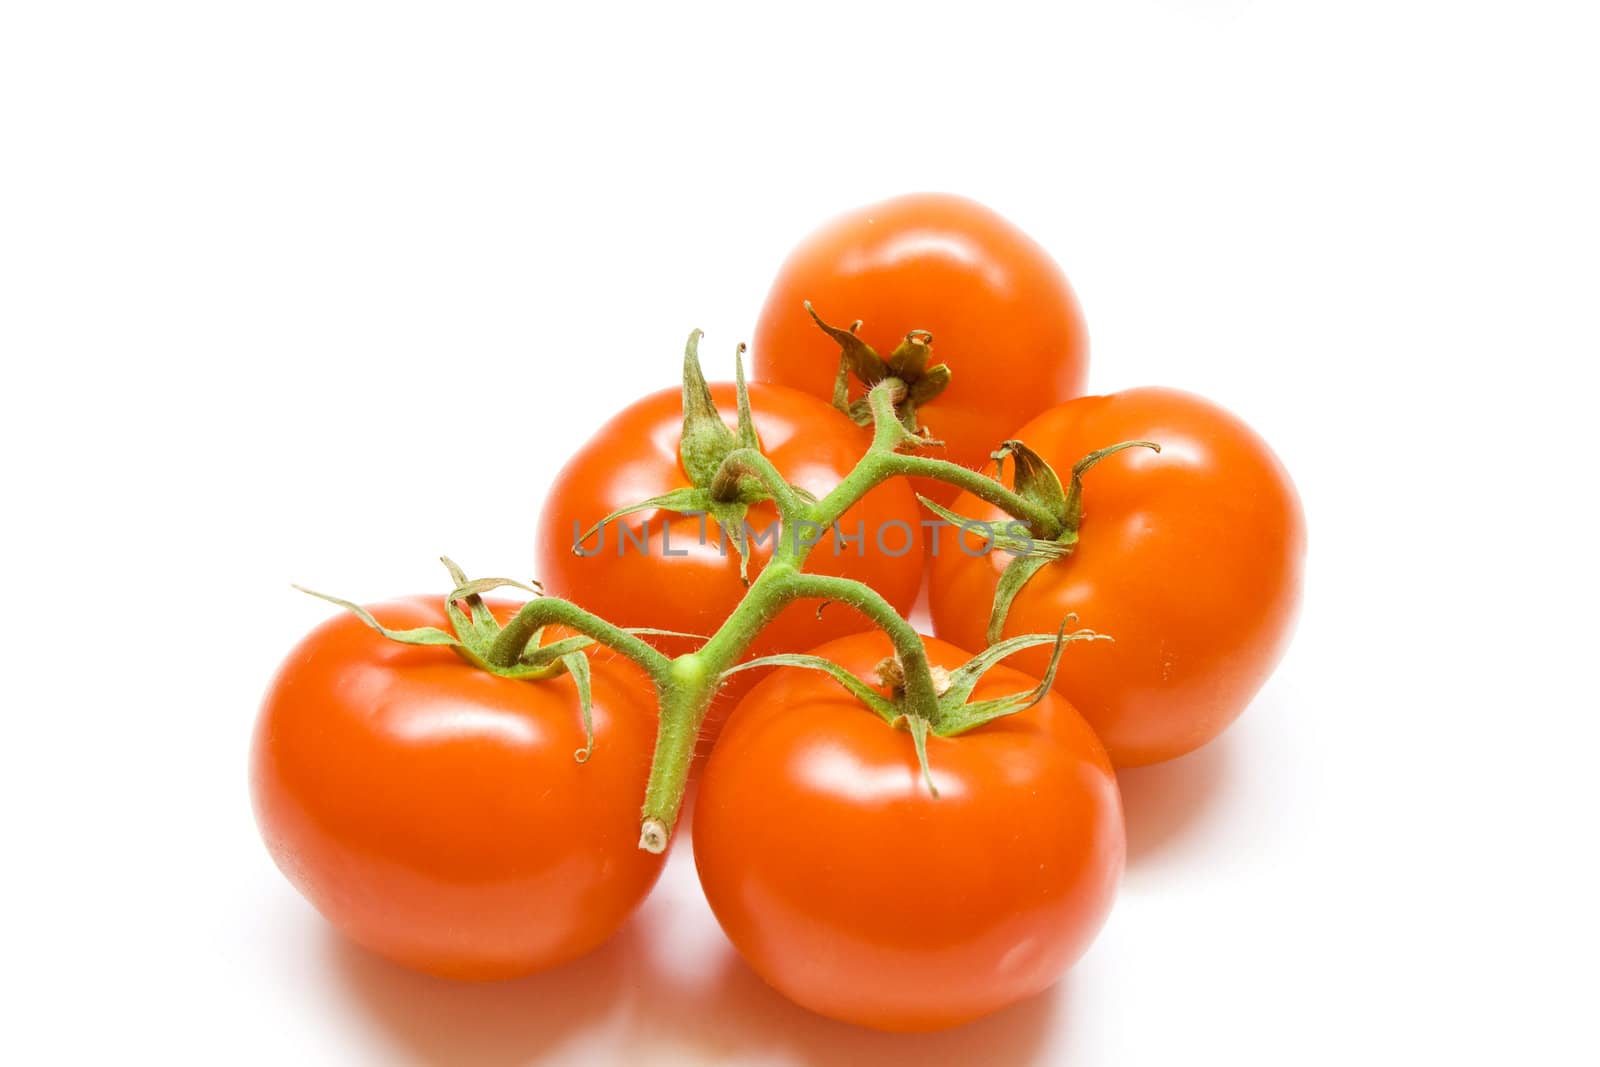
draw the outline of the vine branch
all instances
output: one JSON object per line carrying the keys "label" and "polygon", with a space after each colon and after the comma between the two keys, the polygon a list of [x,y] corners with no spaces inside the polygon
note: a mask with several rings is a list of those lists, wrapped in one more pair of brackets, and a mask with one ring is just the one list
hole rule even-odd
{"label": "vine branch", "polygon": [[535,633],[543,626],[552,624],[567,627],[613,649],[638,664],[660,688],[668,680],[672,660],[638,637],[566,600],[541,597],[528,601],[504,627],[491,645],[487,659],[493,665],[505,667],[516,663]]}

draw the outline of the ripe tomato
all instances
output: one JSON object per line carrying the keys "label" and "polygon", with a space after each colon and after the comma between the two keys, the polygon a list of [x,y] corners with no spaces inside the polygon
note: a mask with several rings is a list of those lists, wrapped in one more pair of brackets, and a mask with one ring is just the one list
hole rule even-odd
{"label": "ripe tomato", "polygon": [[[781,266],[761,310],[752,345],[754,377],[831,399],[840,347],[819,329],[802,306],[808,299],[822,318],[840,327],[862,319],[860,335],[885,358],[913,328],[931,331],[933,362],[947,364],[954,373],[949,385],[917,415],[947,447],[927,452],[975,468],[984,464],[1010,431],[1034,415],[1083,391],[1087,369],[1087,334],[1077,300],[1064,273],[1043,248],[1004,218],[974,201],[948,194],[922,193],[871,204],[834,219],[803,240]],[[945,483],[918,481],[918,491],[944,502],[956,493]]]}
{"label": "ripe tomato", "polygon": [[[1047,565],[1023,587],[1010,608],[1004,635],[1049,630],[1071,611],[1083,624],[1115,639],[1073,648],[1054,684],[1093,725],[1118,767],[1148,764],[1185,754],[1212,739],[1239,715],[1271,672],[1288,644],[1300,596],[1305,534],[1300,501],[1284,468],[1262,439],[1237,418],[1200,397],[1169,389],[1143,388],[1071,401],[1040,416],[1012,434],[1043,457],[1064,479],[1074,463],[1095,449],[1126,440],[1151,440],[1163,446],[1160,454],[1136,448],[1109,457],[1085,475],[1080,539],[1072,555]],[[981,646],[999,574],[1011,557],[998,552],[982,556],[979,537],[946,526],[940,532],[938,557],[930,563],[930,605],[936,633],[947,640]],[[981,521],[1004,521],[1000,511],[964,493],[950,507],[958,514]],[[1025,670],[1042,670],[1046,657],[1031,649],[1012,660]]]}
{"label": "ripe tomato", "polygon": [[[547,594],[564,597],[618,625],[664,629],[710,636],[746,594],[736,551],[724,545],[717,524],[708,518],[653,511],[636,513],[606,525],[603,544],[590,537],[584,557],[572,553],[573,537],[616,509],[692,485],[677,455],[683,414],[679,389],[650,394],[614,416],[558,473],[538,523],[537,574]],[[923,565],[920,522],[925,518],[906,481],[899,478],[876,487],[844,515],[837,528],[848,537],[864,532],[862,541],[837,543],[825,533],[807,558],[807,571],[856,579],[871,585],[903,614],[919,592]],[[786,480],[821,497],[851,471],[866,449],[854,425],[816,399],[784,388],[752,383],[750,401],[762,450]],[[815,604],[791,604],[770,623],[752,647],[751,656],[803,650],[828,639],[867,628],[869,624],[849,609],[834,607],[818,614]],[[769,502],[751,506],[747,520],[756,533],[751,545],[748,576],[753,580],[771,556],[775,538],[756,543],[763,531],[776,531],[777,513]],[[713,708],[706,729],[711,734],[739,695],[755,683],[760,670],[736,673]],[[715,384],[711,394],[732,426],[736,395],[732,384]],[[671,654],[692,651],[699,642],[653,636],[650,640]]]}
{"label": "ripe tomato", "polygon": [[[780,668],[739,703],[704,769],[693,822],[694,852],[704,892],[725,932],[756,973],[795,1003],[835,1019],[884,1030],[932,1030],[967,1022],[1050,987],[1086,948],[1108,913],[1124,862],[1125,844],[1119,796],[1111,765],[1097,739],[1069,704],[1052,693],[1031,708],[951,738],[929,737],[927,758],[940,796],[932,796],[921,774],[910,733],[889,727],[828,676],[812,670]],[[814,650],[865,679],[892,648],[886,636],[874,631],[844,638]],[[1037,682],[1001,664],[979,680],[973,702],[1025,691]],[[929,639],[929,662],[953,670],[970,657],[952,645]]]}
{"label": "ripe tomato", "polygon": [[[258,826],[277,865],[319,911],[349,938],[402,965],[453,979],[500,979],[547,968],[589,952],[613,933],[643,898],[660,873],[661,859],[638,849],[638,805],[646,782],[655,732],[653,689],[633,664],[602,652],[592,657],[591,681],[594,748],[584,764],[573,756],[586,743],[576,685],[569,675],[538,681],[509,680],[475,669],[445,647],[417,647],[391,642],[351,615],[339,615],[313,630],[287,658],[264,698],[251,754],[251,783]],[[390,628],[449,627],[441,598],[418,598],[379,605],[371,613]],[[504,621],[515,608],[498,603],[491,608]]]}

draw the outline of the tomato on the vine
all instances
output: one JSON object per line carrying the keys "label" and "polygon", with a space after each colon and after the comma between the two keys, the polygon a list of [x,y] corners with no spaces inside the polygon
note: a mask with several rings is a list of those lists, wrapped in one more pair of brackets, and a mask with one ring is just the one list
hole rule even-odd
{"label": "tomato on the vine", "polygon": [[[930,331],[934,359],[951,367],[952,379],[916,416],[946,448],[929,452],[974,468],[981,466],[1010,430],[1046,408],[1082,393],[1086,378],[1088,339],[1078,301],[1063,271],[1039,244],[1003,217],[973,200],[947,194],[921,193],[870,204],[835,218],[804,239],[782,264],[763,304],[751,347],[755,378],[800,389],[820,398],[832,398],[840,347],[817,327],[803,305],[809,300],[820,317],[841,326],[862,320],[860,336],[886,357],[909,330]],[[943,502],[956,491],[944,483],[918,482],[919,490]]]}
{"label": "tomato on the vine", "polygon": [[[1159,453],[1135,448],[1109,457],[1085,474],[1079,539],[1068,557],[1043,565],[1016,594],[1003,625],[1006,636],[1050,628],[1069,612],[1113,641],[1084,646],[1062,667],[1054,683],[1095,728],[1118,767],[1173,759],[1213,739],[1239,715],[1262,685],[1288,645],[1300,597],[1305,533],[1300,501],[1287,473],[1265,442],[1238,418],[1200,397],[1167,388],[1141,388],[1104,396],[1084,397],[1055,408],[1011,433],[1065,477],[1075,463],[1097,449],[1122,441],[1149,440],[1162,446]],[[930,606],[936,634],[956,643],[984,645],[990,605],[1010,555],[985,551],[981,533],[941,529],[938,556],[930,563]],[[949,506],[964,518],[1001,524],[1008,516],[965,493]],[[1013,660],[1028,671],[1040,669],[1045,659],[1036,648]]]}
{"label": "tomato on the vine", "polygon": [[[618,625],[711,635],[747,593],[737,553],[712,517],[651,510],[618,518],[583,542],[584,554],[573,553],[576,536],[616,510],[692,485],[679,456],[683,411],[680,391],[666,389],[635,402],[613,417],[567,462],[554,481],[537,525],[537,574],[548,594],[564,597]],[[873,587],[903,614],[919,592],[923,567],[919,505],[903,478],[878,485],[844,514],[834,530],[810,531],[815,544],[805,566],[808,572],[857,579]],[[853,425],[826,405],[797,391],[753,382],[748,389],[754,425],[762,451],[787,482],[820,498],[851,472],[865,448]],[[749,649],[749,656],[801,650],[869,625],[849,610],[818,611],[815,605],[791,604],[776,615]],[[745,519],[751,530],[748,576],[752,582],[774,553],[779,516],[770,501],[751,505]],[[712,735],[738,695],[756,682],[755,671],[734,674],[703,729]],[[736,404],[733,384],[712,384],[711,396],[731,427]],[[652,636],[651,641],[670,654],[693,651],[697,640]]]}
{"label": "tomato on the vine", "polygon": [[[928,737],[927,758],[937,797],[924,779],[909,731],[891,727],[824,673],[782,666],[747,695],[732,714],[705,768],[693,821],[694,852],[704,892],[727,935],[755,972],[783,994],[813,1012],[886,1031],[932,1030],[966,1022],[1046,989],[1083,953],[1108,914],[1124,862],[1125,844],[1119,796],[1111,765],[1096,737],[1066,701],[1050,691],[1034,706],[952,737]],[[842,638],[813,651],[866,680],[893,649],[888,637],[876,631]],[[1037,686],[1037,681],[1001,664],[979,679],[973,701],[993,699]],[[936,667],[957,668],[970,657],[954,646],[929,638],[927,656]]]}
{"label": "tomato on the vine", "polygon": [[[276,864],[321,913],[352,940],[402,965],[445,977],[476,980],[506,978],[547,968],[589,952],[612,934],[645,896],[661,870],[661,859],[637,848],[639,800],[648,774],[655,731],[654,692],[642,670],[604,651],[591,657],[592,747],[587,739],[575,680],[567,675],[530,682],[482,672],[445,648],[396,644],[345,613],[315,628],[287,657],[265,696],[253,741],[250,775],[256,818]],[[374,606],[372,616],[392,629],[450,626],[441,599],[416,597]],[[501,620],[515,612],[513,605],[490,605]]]}

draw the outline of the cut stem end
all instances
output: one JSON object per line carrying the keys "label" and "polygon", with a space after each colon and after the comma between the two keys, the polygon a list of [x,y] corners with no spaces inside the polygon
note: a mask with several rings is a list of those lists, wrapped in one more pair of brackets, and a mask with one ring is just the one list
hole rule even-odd
{"label": "cut stem end", "polygon": [[642,850],[657,855],[663,854],[666,850],[669,839],[668,827],[660,820],[655,818],[646,818],[641,825],[641,833],[638,847]]}

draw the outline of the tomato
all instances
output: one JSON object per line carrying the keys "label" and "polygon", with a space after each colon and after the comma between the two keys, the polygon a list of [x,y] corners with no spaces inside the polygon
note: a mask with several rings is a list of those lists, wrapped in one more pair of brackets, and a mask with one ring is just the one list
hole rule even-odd
{"label": "tomato", "polygon": [[[803,240],[781,266],[762,307],[752,344],[753,376],[831,399],[840,354],[838,345],[818,328],[802,305],[809,300],[822,318],[839,327],[862,319],[860,335],[885,358],[913,328],[932,332],[932,361],[949,365],[954,375],[945,390],[921,409],[917,419],[947,446],[927,452],[975,468],[984,464],[1010,431],[1034,415],[1083,391],[1087,370],[1087,333],[1076,297],[1064,273],[1044,249],[1010,222],[975,201],[947,194],[922,193],[871,204],[834,219]],[[956,493],[945,483],[918,481],[918,491],[944,502]]]}
{"label": "tomato", "polygon": [[[640,512],[606,525],[603,543],[591,537],[582,556],[572,553],[573,537],[613,511],[691,485],[678,456],[682,415],[681,392],[674,389],[652,394],[622,410],[585,444],[557,475],[538,523],[537,574],[547,594],[564,597],[620,626],[654,628],[710,636],[746,594],[736,551],[724,545],[718,525],[710,519],[657,511]],[[807,571],[856,579],[871,585],[903,614],[917,597],[923,566],[919,505],[903,478],[877,486],[844,515],[837,527],[846,538],[865,533],[858,542],[823,534],[807,560]],[[787,481],[820,497],[842,480],[865,452],[865,444],[853,425],[816,399],[784,388],[751,384],[750,401],[762,450]],[[781,611],[756,640],[750,655],[803,650],[830,638],[868,628],[856,612],[835,606],[818,614],[816,604],[794,604]],[[751,506],[746,520],[753,530],[748,576],[753,580],[772,554],[776,538],[757,543],[766,531],[776,531],[777,513],[769,502]],[[704,727],[710,735],[739,695],[759,680],[752,671],[735,674]],[[732,384],[716,384],[711,391],[718,408],[733,425],[735,394]],[[672,654],[694,650],[697,641],[651,637],[651,641]]]}
{"label": "tomato", "polygon": [[[349,614],[316,627],[286,659],[264,698],[250,758],[255,813],[267,846],[280,869],[323,915],[352,940],[402,965],[452,979],[500,979],[540,970],[583,955],[609,937],[640,902],[660,873],[661,858],[638,850],[638,807],[645,785],[655,733],[653,690],[641,670],[603,651],[590,658],[594,747],[585,763],[574,758],[586,742],[575,681],[568,675],[537,681],[510,680],[473,668],[445,647],[415,647],[389,641]],[[378,605],[372,615],[390,628],[449,627],[441,598],[418,598]],[[495,615],[508,618],[513,606],[496,603]]]}
{"label": "tomato", "polygon": [[[1288,644],[1300,597],[1305,534],[1301,505],[1287,473],[1265,442],[1236,417],[1200,397],[1170,389],[1143,388],[1071,401],[1040,416],[1011,435],[1034,449],[1065,479],[1073,464],[1093,450],[1125,440],[1150,440],[1163,446],[1160,454],[1137,448],[1108,457],[1085,475],[1080,540],[1070,557],[1048,564],[1024,585],[1010,608],[1005,635],[1049,630],[1071,611],[1085,625],[1115,639],[1072,648],[1054,684],[1092,724],[1118,766],[1148,764],[1182,755],[1213,739],[1240,714],[1267,678]],[[939,534],[939,556],[930,562],[930,604],[935,633],[953,642],[982,645],[999,573],[1012,558],[1001,553],[981,554],[980,538],[946,526]],[[964,493],[950,505],[955,514],[982,521],[1004,521],[1000,511]],[[1012,660],[1026,670],[1042,670],[1046,657],[1031,649]]]}
{"label": "tomato", "polygon": [[[1066,701],[1052,693],[1029,709],[950,738],[929,737],[927,754],[938,797],[924,783],[910,733],[888,726],[825,673],[782,667],[746,696],[732,715],[703,772],[693,823],[694,852],[704,892],[725,932],[753,969],[779,992],[814,1012],[859,1025],[895,1031],[932,1030],[970,1021],[1049,987],[1085,949],[1107,916],[1124,863],[1125,843],[1119,796],[1110,762],[1092,732]],[[892,648],[884,634],[874,632],[842,638],[814,651],[866,679]],[[1001,664],[980,680],[971,701],[1005,696],[1034,687],[1037,682]],[[970,657],[958,648],[930,638],[927,651],[932,664],[953,670]]]}

